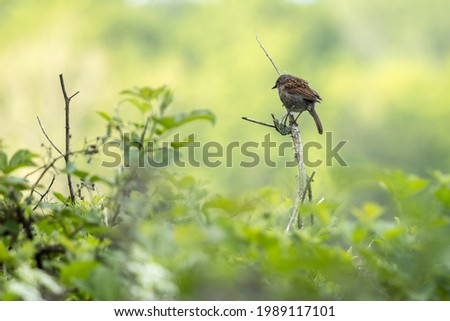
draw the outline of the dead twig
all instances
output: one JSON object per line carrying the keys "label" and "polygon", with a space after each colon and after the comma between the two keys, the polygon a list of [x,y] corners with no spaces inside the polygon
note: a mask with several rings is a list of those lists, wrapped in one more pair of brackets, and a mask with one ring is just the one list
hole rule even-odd
{"label": "dead twig", "polygon": [[43,127],[39,117],[37,117],[37,120],[41,129],[41,130],[53,148],[62,156],[64,156],[64,155],[55,144],[54,144],[45,131]]}
{"label": "dead twig", "polygon": [[53,175],[53,177],[46,191],[41,196],[37,204],[33,207],[33,211],[37,208],[44,198],[50,191],[53,184],[55,180],[56,175]]}
{"label": "dead twig", "polygon": [[247,121],[255,123],[261,125],[266,126],[272,128],[276,128],[275,126],[270,124],[266,123],[244,116],[243,118],[242,116],[242,119]]}
{"label": "dead twig", "polygon": [[[26,175],[25,174],[25,178],[39,171],[39,170],[43,170],[41,174],[39,176],[36,181],[31,187],[29,197],[31,197],[35,191],[36,187],[37,187],[44,176],[50,168],[54,167],[55,163],[59,160],[63,158],[65,159],[65,155],[64,155],[53,158],[49,163],[34,170]],[[75,152],[70,152],[70,155],[80,154],[81,153],[85,154],[88,152],[87,151],[83,149],[84,150],[73,151]]]}
{"label": "dead twig", "polygon": [[275,69],[278,75],[282,75],[281,74],[279,71],[279,70],[273,60],[265,49],[260,40],[259,39],[257,32],[256,35],[256,39],[258,43],[270,61]]}
{"label": "dead twig", "polygon": [[70,103],[71,99],[79,93],[79,91],[68,97],[65,87],[63,76],[61,73],[59,76],[61,87],[63,93],[65,104],[65,152],[64,157],[66,165],[69,194],[71,203],[74,204],[75,202],[75,195],[72,183],[72,179],[69,168],[70,166],[70,154],[71,156],[70,147],[70,141],[71,137],[70,132]]}

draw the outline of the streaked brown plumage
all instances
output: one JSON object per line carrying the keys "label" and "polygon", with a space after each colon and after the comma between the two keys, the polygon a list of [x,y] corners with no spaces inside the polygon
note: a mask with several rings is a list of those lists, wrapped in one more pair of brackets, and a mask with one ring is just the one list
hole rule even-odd
{"label": "streaked brown plumage", "polygon": [[306,80],[285,73],[278,78],[275,85],[272,89],[278,88],[279,97],[288,112],[298,112],[300,114],[306,110],[311,114],[316,124],[319,134],[323,134],[323,128],[317,112],[315,110],[315,103],[320,103],[322,100],[318,93],[311,88]]}

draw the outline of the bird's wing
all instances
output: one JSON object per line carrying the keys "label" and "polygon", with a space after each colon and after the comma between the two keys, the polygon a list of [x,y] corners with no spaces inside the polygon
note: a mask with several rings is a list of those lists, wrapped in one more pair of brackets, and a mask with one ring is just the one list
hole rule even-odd
{"label": "bird's wing", "polygon": [[288,79],[284,85],[284,89],[290,94],[297,95],[299,95],[309,100],[315,101],[318,102],[322,100],[319,94],[311,88],[310,87],[308,82],[307,81],[297,77],[292,77]]}

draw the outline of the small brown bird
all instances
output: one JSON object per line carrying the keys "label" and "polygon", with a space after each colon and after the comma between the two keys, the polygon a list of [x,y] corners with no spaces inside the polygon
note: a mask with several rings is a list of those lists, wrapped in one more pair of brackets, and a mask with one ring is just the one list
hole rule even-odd
{"label": "small brown bird", "polygon": [[283,74],[277,79],[273,89],[278,88],[279,97],[288,112],[298,112],[300,114],[306,110],[311,114],[316,124],[319,134],[323,134],[323,128],[318,115],[315,110],[315,102],[320,103],[322,99],[317,92],[312,89],[307,81],[298,77],[287,74]]}

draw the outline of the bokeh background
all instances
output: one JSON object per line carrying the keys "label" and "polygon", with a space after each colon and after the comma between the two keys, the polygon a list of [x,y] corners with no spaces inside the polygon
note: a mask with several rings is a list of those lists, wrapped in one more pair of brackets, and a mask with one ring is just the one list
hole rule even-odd
{"label": "bokeh background", "polygon": [[[337,198],[341,196],[326,194],[333,185],[339,193],[345,193],[345,186],[363,184],[376,170],[399,169],[419,175],[427,175],[434,170],[448,172],[450,168],[450,107],[450,2],[445,0],[400,0],[396,1],[326,0],[231,1],[209,0],[114,0],[100,1],[0,0],[0,135],[4,147],[11,153],[20,148],[42,151],[41,143],[47,144],[36,121],[36,116],[40,117],[48,133],[57,144],[63,147],[64,115],[58,75],[63,72],[69,92],[81,91],[72,104],[73,146],[82,146],[84,141],[103,134],[105,125],[95,111],[112,112],[121,90],[136,86],[169,86],[177,97],[172,107],[173,113],[201,108],[211,109],[218,116],[215,126],[199,121],[189,128],[201,142],[215,140],[226,146],[231,142],[262,141],[270,129],[241,121],[242,115],[269,122],[271,112],[281,117],[283,112],[277,93],[270,89],[278,76],[255,40],[256,32],[281,71],[304,77],[324,99],[317,109],[326,130],[333,133],[333,142],[348,140],[341,153],[349,167],[322,165],[316,169],[315,194]],[[269,186],[285,191],[288,196],[293,196],[295,169],[269,168],[263,164],[251,169],[238,167],[241,156],[235,149],[232,167],[177,169],[190,172],[208,185],[214,193],[238,194]],[[318,135],[311,118],[305,114],[300,121],[303,143],[315,141],[325,144],[325,136]],[[290,139],[272,132],[272,140],[281,143]],[[326,159],[322,150],[313,153],[310,157]],[[262,156],[261,148],[256,150]]]}

